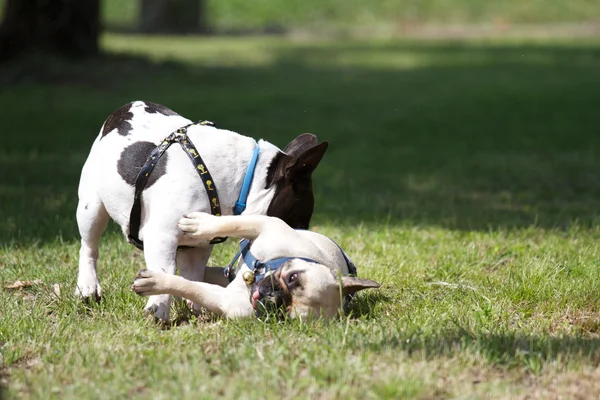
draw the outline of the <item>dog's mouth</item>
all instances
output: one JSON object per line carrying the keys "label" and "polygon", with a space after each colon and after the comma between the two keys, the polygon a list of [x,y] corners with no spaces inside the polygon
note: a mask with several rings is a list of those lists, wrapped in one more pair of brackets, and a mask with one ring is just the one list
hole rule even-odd
{"label": "dog's mouth", "polygon": [[284,318],[287,309],[291,303],[291,295],[286,286],[280,279],[280,271],[276,272],[265,277],[253,284],[250,293],[250,301],[257,317],[263,319],[272,316],[279,318]]}

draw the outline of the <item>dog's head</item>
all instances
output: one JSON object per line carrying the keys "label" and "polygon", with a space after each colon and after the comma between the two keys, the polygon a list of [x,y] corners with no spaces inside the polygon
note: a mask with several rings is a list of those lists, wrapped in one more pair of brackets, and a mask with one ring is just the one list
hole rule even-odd
{"label": "dog's head", "polygon": [[288,316],[294,318],[332,318],[339,310],[343,300],[346,296],[367,288],[377,288],[381,286],[375,281],[348,276],[338,277],[336,272],[319,263],[306,261],[302,259],[292,258],[271,274],[254,283],[250,292],[250,300],[259,318],[267,314],[280,316]]}
{"label": "dog's head", "polygon": [[269,167],[267,177],[267,188],[275,186],[275,193],[267,211],[267,215],[277,217],[281,219],[293,228],[307,229],[314,209],[314,198],[312,188],[312,174],[322,158],[328,146],[328,141],[318,143],[317,136],[305,133],[299,136],[286,146],[282,153],[277,154]]}

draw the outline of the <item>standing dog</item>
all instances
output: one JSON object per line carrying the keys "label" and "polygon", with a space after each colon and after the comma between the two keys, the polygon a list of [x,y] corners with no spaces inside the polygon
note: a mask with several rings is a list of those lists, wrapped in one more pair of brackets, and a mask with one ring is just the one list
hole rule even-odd
{"label": "standing dog", "polygon": [[141,270],[132,286],[132,290],[143,296],[171,294],[188,299],[214,313],[230,318],[260,315],[264,310],[281,311],[287,316],[306,318],[314,317],[331,318],[339,311],[344,297],[366,288],[379,288],[379,283],[370,280],[347,276],[352,265],[341,248],[326,236],[306,230],[294,230],[277,218],[265,216],[228,216],[218,217],[203,213],[196,212],[189,214],[179,221],[179,226],[191,240],[207,240],[220,236],[233,236],[251,241],[246,246],[235,279],[226,287],[204,282],[196,282],[159,271]]}
{"label": "standing dog", "polygon": [[[134,204],[134,186],[149,155],[171,133],[186,126],[187,139],[197,146],[194,155],[201,155],[205,166],[212,172],[212,180],[203,180],[183,149],[178,146],[169,147],[155,164],[152,172],[147,174],[140,202],[139,225],[139,239],[144,241],[144,255],[148,271],[174,274],[177,266],[181,276],[194,281],[210,281],[218,278],[209,274],[205,276],[205,267],[212,250],[209,240],[200,240],[184,236],[177,226],[177,222],[183,213],[191,211],[211,211],[215,198],[208,199],[208,190],[216,189],[222,215],[232,214],[244,182],[246,172],[253,159],[254,151],[258,154],[249,187],[244,215],[268,215],[278,217],[294,228],[308,228],[314,205],[311,176],[327,149],[327,142],[319,143],[314,135],[304,134],[297,137],[282,151],[268,142],[247,137],[209,125],[191,125],[191,121],[163,106],[147,102],[137,101],[124,105],[108,117],[94,143],[82,171],[78,193],[77,219],[81,240],[78,277],[76,295],[82,298],[100,298],[101,289],[96,272],[99,239],[111,218],[121,226],[125,235],[130,237],[130,213]],[[145,310],[165,321],[169,320],[170,295],[161,294],[149,297]],[[190,248],[177,250],[179,245]]]}

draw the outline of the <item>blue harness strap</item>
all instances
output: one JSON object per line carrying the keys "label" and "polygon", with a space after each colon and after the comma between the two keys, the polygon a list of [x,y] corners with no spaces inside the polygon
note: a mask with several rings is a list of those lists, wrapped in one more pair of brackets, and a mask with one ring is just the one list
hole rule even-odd
{"label": "blue harness strap", "polygon": [[252,182],[257,163],[260,150],[259,146],[256,146],[252,154],[243,182],[242,188],[238,199],[233,209],[234,215],[239,215],[245,210],[248,196],[249,192]]}
{"label": "blue harness strap", "polygon": [[[245,239],[240,245],[241,249],[241,255],[245,263],[254,274],[256,282],[263,278],[266,274],[277,270],[286,262],[293,259],[299,259],[307,262],[318,263],[315,260],[302,257],[280,257],[264,262],[259,260],[249,251],[251,243],[249,240]],[[258,274],[257,271],[263,271]]]}
{"label": "blue harness strap", "polygon": [[[318,263],[318,262],[312,259],[301,257],[283,257],[277,258],[267,261],[259,261],[250,251],[251,241],[247,239],[243,239],[240,243],[240,248],[232,260],[224,271],[224,275],[228,278],[231,283],[235,277],[234,267],[236,263],[241,256],[249,269],[255,274],[255,278],[257,281],[261,279],[269,272],[277,270],[286,262],[292,259],[298,259],[309,262]],[[342,254],[346,262],[348,270],[350,276],[357,276],[357,269],[355,265],[337,243],[332,240],[332,241],[338,248]],[[256,275],[256,271],[261,269],[264,268],[264,271]]]}
{"label": "blue harness strap", "polygon": [[331,239],[330,240],[338,247],[344,258],[346,262],[348,268],[349,276],[357,277],[357,269],[355,265],[349,258],[345,252],[343,250],[336,242]]}

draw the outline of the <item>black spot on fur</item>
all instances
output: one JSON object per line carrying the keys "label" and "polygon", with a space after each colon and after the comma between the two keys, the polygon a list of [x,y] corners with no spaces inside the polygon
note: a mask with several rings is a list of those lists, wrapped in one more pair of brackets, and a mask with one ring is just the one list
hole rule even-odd
{"label": "black spot on fur", "polygon": [[[148,142],[135,142],[123,150],[117,164],[117,170],[119,174],[125,182],[134,187],[136,179],[149,154],[157,147],[154,143]],[[166,167],[168,159],[168,154],[165,152],[160,159],[150,175],[146,185],[146,189],[150,187],[162,176],[166,173]]]}
{"label": "black spot on fur", "polygon": [[148,113],[158,113],[167,116],[179,115],[179,114],[168,108],[162,105],[150,102],[145,102],[145,111]]}
{"label": "black spot on fur", "polygon": [[117,129],[119,134],[123,136],[128,136],[132,128],[131,121],[133,117],[133,113],[130,111],[131,107],[131,103],[128,103],[117,110],[110,115],[105,122],[102,132],[102,137],[106,136],[110,132],[115,129]]}

